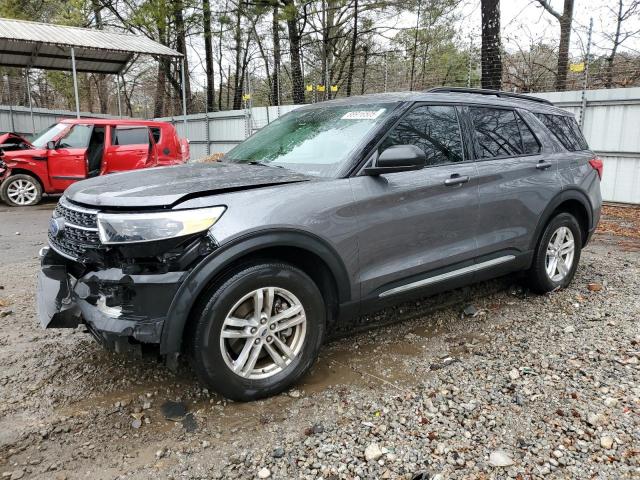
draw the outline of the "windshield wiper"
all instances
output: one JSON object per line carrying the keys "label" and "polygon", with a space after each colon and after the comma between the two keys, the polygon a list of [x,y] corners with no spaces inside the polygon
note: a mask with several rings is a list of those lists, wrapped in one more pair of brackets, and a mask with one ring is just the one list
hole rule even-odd
{"label": "windshield wiper", "polygon": [[253,165],[257,165],[269,167],[284,168],[286,168],[280,165],[275,165],[268,162],[256,161],[251,161],[246,163]]}

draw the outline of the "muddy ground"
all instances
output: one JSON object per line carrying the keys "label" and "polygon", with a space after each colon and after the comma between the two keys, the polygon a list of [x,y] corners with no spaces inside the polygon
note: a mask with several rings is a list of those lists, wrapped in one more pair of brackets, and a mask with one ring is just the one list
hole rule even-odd
{"label": "muddy ground", "polygon": [[[245,404],[229,402],[201,388],[185,363],[176,375],[152,358],[131,358],[103,351],[85,332],[70,330],[41,330],[33,306],[38,249],[45,243],[48,221],[55,199],[36,207],[13,210],[0,204],[0,472],[3,478],[75,479],[154,478],[407,478],[422,470],[443,478],[640,478],[639,390],[638,385],[640,250],[637,210],[608,208],[603,229],[583,253],[582,265],[571,288],[543,297],[529,295],[515,276],[466,289],[449,298],[450,306],[431,311],[431,302],[414,302],[376,315],[376,320],[401,322],[327,344],[312,371],[295,390],[267,400]],[[560,433],[539,425],[538,435],[518,426],[525,417],[530,424],[546,424],[551,416],[566,424]],[[167,401],[187,409],[167,420]],[[491,464],[497,450],[512,462],[502,467]],[[553,383],[535,387],[536,375]],[[504,394],[520,399],[501,404]],[[611,410],[599,414],[603,400]],[[482,409],[466,408],[477,400]],[[576,372],[564,371],[574,363]]]}

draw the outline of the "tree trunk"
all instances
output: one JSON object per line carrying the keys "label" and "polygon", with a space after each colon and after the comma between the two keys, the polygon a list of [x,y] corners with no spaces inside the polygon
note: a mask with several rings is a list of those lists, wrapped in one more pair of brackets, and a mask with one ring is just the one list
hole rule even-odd
{"label": "tree trunk", "polygon": [[211,25],[211,15],[210,0],[202,0],[203,16],[203,27],[204,31],[205,53],[206,75],[206,111],[209,112],[214,111],[215,107],[214,69],[213,64],[212,34]]}
{"label": "tree trunk", "polygon": [[[106,79],[104,74],[95,74],[95,79],[97,94],[99,102],[100,113],[104,114],[108,114],[108,98],[106,90]],[[91,4],[95,19],[95,25],[98,30],[102,30],[104,27],[101,13],[102,7],[99,0],[92,0]]]}
{"label": "tree trunk", "polygon": [[236,12],[237,13],[234,34],[235,63],[234,78],[233,110],[241,109],[242,100],[243,76],[241,72],[242,64],[241,66],[242,56],[242,35],[241,22],[243,15],[242,0],[240,0]]}
{"label": "tree trunk", "polygon": [[154,104],[154,118],[164,117],[165,104],[164,104],[166,88],[166,79],[165,72],[168,67],[164,64],[168,61],[165,57],[160,57],[158,61],[158,71],[156,89],[155,99]]}
{"label": "tree trunk", "polygon": [[[174,0],[173,5],[173,10],[176,32],[176,43],[177,51],[183,55],[183,67],[185,71],[184,76],[185,81],[181,88],[184,88],[186,99],[186,110],[189,114],[192,110],[191,105],[192,101],[191,94],[187,53],[186,46],[186,33],[183,14],[183,4],[182,0]],[[177,92],[180,94],[183,92]]]}
{"label": "tree trunk", "polygon": [[[219,78],[218,101],[218,106],[221,111],[223,109],[222,104],[222,97],[223,93],[222,89],[223,79],[223,68],[222,63],[223,59],[222,54],[223,45],[222,43],[223,25],[221,21],[220,25],[220,29],[218,33],[218,66]],[[227,89],[228,87],[229,77],[227,80]],[[227,103],[227,110],[228,108],[228,101]]]}
{"label": "tree trunk", "polygon": [[363,96],[366,90],[366,82],[367,66],[369,54],[369,48],[366,44],[363,48],[363,72],[361,86],[361,93]]}
{"label": "tree trunk", "polygon": [[418,3],[417,13],[416,24],[414,35],[414,41],[411,56],[410,80],[409,85],[409,90],[413,91],[414,86],[415,64],[419,31],[420,13],[422,4],[421,0],[419,0]]}
{"label": "tree trunk", "polygon": [[300,46],[301,40],[298,25],[298,15],[294,5],[294,0],[282,0],[284,5],[289,7],[296,14],[287,16],[287,24],[289,36],[290,57],[292,84],[292,99],[294,104],[303,104],[305,100],[304,97],[304,87],[302,75],[300,52]]}
{"label": "tree trunk", "polygon": [[273,55],[274,59],[271,88],[272,86],[271,97],[271,104],[277,106],[281,104],[280,93],[280,67],[281,59],[280,40],[279,23],[278,19],[279,11],[277,3],[274,7],[272,28],[273,48]]}
{"label": "tree trunk", "polygon": [[500,4],[499,0],[481,0],[482,31],[481,60],[481,71],[482,69],[481,83],[483,88],[497,90],[501,89],[502,75],[502,67],[500,46],[501,42],[500,35]]}
{"label": "tree trunk", "polygon": [[347,74],[346,96],[348,97],[351,96],[352,86],[354,71],[354,66],[356,50],[358,34],[358,0],[354,0],[354,11],[352,40],[351,42],[350,51],[349,66]]}
{"label": "tree trunk", "polygon": [[564,6],[563,13],[560,19],[560,41],[558,57],[556,82],[555,87],[557,91],[562,91],[566,90],[566,86],[568,67],[571,30],[573,15],[574,0],[564,0]]}
{"label": "tree trunk", "polygon": [[618,8],[617,21],[616,31],[611,52],[607,59],[607,66],[605,78],[605,88],[610,89],[613,84],[613,67],[615,58],[620,41],[620,35],[621,27],[623,16],[623,1],[619,0]]}

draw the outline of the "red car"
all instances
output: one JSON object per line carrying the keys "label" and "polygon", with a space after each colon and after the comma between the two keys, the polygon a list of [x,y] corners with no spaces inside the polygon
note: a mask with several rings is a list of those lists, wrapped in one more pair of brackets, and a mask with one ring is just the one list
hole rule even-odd
{"label": "red car", "polygon": [[123,171],[185,163],[189,158],[189,145],[187,140],[179,137],[173,125],[163,122],[114,119],[70,119],[61,121],[40,134],[31,142],[13,133],[0,134],[0,198],[12,206],[25,206],[38,204],[43,193],[52,194],[62,193],[73,182],[100,175]]}

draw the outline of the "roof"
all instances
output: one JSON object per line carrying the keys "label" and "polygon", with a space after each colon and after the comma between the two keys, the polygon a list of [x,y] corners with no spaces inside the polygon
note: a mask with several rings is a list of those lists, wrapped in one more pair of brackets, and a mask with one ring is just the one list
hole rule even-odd
{"label": "roof", "polygon": [[172,125],[168,122],[147,120],[113,118],[79,118],[81,119],[73,118],[60,119],[60,123],[71,124],[77,124],[108,125],[134,125],[153,126]]}
{"label": "roof", "polygon": [[71,70],[70,48],[74,48],[76,71],[112,74],[121,72],[128,63],[137,55],[146,55],[170,57],[183,57],[180,53],[143,36],[92,29],[57,25],[10,19],[0,18],[0,66],[27,67],[60,70]]}
{"label": "roof", "polygon": [[525,97],[497,96],[489,95],[483,92],[473,93],[469,91],[462,92],[458,91],[406,91],[402,92],[393,92],[346,97],[308,105],[301,108],[307,109],[333,105],[351,105],[381,103],[412,102],[438,102],[488,105],[505,106],[525,109],[537,113],[550,113],[568,115],[568,112],[551,104],[543,103]]}

